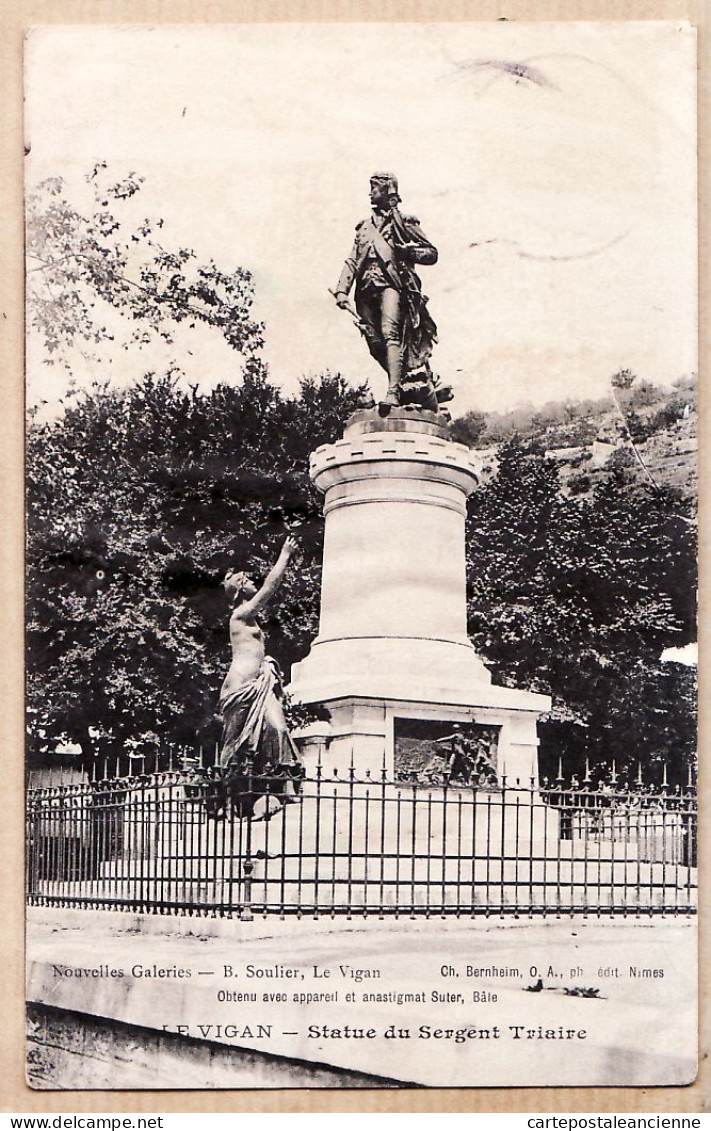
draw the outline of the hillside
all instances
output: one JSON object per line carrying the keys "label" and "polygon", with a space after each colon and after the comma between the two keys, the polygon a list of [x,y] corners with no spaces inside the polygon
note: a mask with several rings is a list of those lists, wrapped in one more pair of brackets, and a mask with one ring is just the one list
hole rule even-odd
{"label": "hillside", "polygon": [[506,414],[470,413],[454,422],[454,432],[457,439],[485,454],[485,468],[494,471],[498,445],[517,434],[558,463],[563,492],[584,497],[617,468],[626,468],[633,477],[677,492],[689,506],[695,506],[698,487],[698,417],[695,377],[684,377],[665,390],[642,381],[636,388],[631,379],[629,388],[616,388],[616,402],[612,396],[596,402],[550,402],[537,410],[525,406]]}

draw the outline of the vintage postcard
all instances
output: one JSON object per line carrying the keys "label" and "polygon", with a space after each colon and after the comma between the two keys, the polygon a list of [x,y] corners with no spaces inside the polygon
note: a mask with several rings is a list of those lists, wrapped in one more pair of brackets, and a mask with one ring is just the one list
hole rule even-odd
{"label": "vintage postcard", "polygon": [[35,1090],[686,1085],[697,1076],[696,608],[697,293],[695,30],[686,22],[498,23],[325,23],[35,27],[26,35],[27,601],[27,1081]]}

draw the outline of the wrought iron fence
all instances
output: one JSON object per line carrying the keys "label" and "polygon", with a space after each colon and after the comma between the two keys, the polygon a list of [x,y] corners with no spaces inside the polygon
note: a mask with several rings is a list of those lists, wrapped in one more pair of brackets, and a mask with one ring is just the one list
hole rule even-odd
{"label": "wrought iron fence", "polygon": [[462,916],[504,914],[690,914],[696,909],[696,802],[692,788],[655,787],[550,783],[427,784],[389,779],[386,774],[358,776],[353,767],[341,775],[317,766],[310,777],[244,774],[227,784],[216,769],[185,762],[181,768],[33,788],[28,791],[27,892],[31,904],[225,916],[292,915]]}

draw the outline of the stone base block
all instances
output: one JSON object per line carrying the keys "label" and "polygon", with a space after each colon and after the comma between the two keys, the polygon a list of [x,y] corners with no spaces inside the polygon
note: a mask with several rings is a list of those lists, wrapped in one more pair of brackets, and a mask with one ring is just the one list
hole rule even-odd
{"label": "stone base block", "polygon": [[474,723],[498,729],[497,768],[499,780],[506,778],[507,785],[528,787],[537,781],[537,718],[549,702],[547,697],[505,688],[483,687],[477,695],[470,690],[469,701],[441,702],[406,699],[391,699],[350,696],[322,701],[331,714],[329,733],[324,744],[305,748],[307,771],[312,772],[314,759],[319,756],[328,770],[346,771],[353,764],[359,777],[368,773],[379,778],[384,768],[387,779],[392,780],[395,772],[395,737],[398,720],[418,720],[440,722],[449,725]]}

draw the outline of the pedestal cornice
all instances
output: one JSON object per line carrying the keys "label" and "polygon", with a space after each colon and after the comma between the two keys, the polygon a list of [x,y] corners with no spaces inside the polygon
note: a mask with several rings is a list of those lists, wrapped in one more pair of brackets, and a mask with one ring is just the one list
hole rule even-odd
{"label": "pedestal cornice", "polygon": [[368,478],[400,478],[449,483],[468,495],[477,487],[481,472],[482,456],[462,444],[425,433],[382,431],[346,437],[332,444],[321,446],[313,452],[310,461],[310,475],[317,488],[323,493],[336,484]]}

